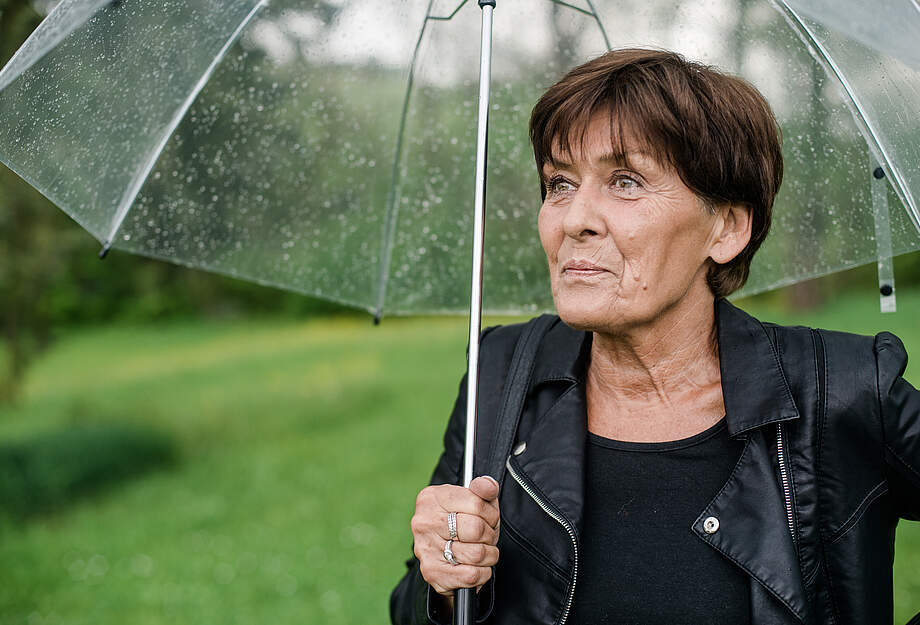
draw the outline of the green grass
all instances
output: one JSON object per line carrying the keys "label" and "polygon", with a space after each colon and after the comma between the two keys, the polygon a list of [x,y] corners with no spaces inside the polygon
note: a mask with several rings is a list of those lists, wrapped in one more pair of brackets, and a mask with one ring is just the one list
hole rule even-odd
{"label": "green grass", "polygon": [[161,328],[119,328],[84,333],[63,342],[31,370],[23,405],[0,415],[0,438],[12,439],[66,424],[119,418],[129,423],[155,423],[179,440],[179,465],[84,502],[55,516],[1,529],[0,552],[0,623],[326,623],[385,623],[387,597],[409,551],[408,521],[413,494],[426,480],[436,458],[440,433],[463,366],[464,327],[459,321],[438,319],[424,324],[390,320],[378,329],[356,320],[310,323],[190,324]]}
{"label": "green grass", "polygon": [[[118,327],[79,332],[61,341],[31,368],[21,404],[0,409],[0,442],[11,443],[67,427],[117,423],[153,427],[171,437],[179,452],[173,465],[80,499],[55,513],[0,525],[0,625],[81,624],[386,623],[389,590],[401,575],[411,542],[408,525],[416,492],[427,480],[440,448],[440,438],[464,367],[465,321],[441,319],[387,320],[378,328],[360,319],[290,322],[185,323],[154,327]],[[893,328],[916,354],[920,354],[920,329],[915,324],[920,298],[899,294],[903,313],[879,316],[876,301],[847,299],[807,316],[792,316],[750,302],[765,318],[867,332]],[[898,540],[896,603],[901,624],[920,608],[920,533],[916,524],[903,524]]]}

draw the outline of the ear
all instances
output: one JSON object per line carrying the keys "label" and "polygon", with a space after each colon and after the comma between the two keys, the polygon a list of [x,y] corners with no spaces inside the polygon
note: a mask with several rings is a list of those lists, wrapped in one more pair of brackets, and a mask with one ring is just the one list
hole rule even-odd
{"label": "ear", "polygon": [[752,229],[752,216],[750,207],[743,204],[731,203],[718,206],[716,223],[714,227],[712,243],[710,247],[710,257],[716,264],[724,264],[729,262],[742,252],[750,241]]}

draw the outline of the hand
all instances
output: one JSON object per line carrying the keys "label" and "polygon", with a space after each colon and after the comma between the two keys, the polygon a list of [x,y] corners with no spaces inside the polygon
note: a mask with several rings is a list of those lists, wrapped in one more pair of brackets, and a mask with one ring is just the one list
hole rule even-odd
{"label": "hand", "polygon": [[[419,561],[422,576],[440,595],[451,596],[456,588],[480,588],[491,576],[491,567],[499,561],[499,551],[496,546],[499,535],[499,523],[498,484],[493,478],[485,476],[474,479],[468,488],[451,485],[429,486],[422,490],[417,497],[415,513],[410,524],[414,539],[414,552]],[[448,512],[457,512],[457,537],[452,544],[453,558],[461,564],[452,565],[444,557],[444,548],[449,537]]]}

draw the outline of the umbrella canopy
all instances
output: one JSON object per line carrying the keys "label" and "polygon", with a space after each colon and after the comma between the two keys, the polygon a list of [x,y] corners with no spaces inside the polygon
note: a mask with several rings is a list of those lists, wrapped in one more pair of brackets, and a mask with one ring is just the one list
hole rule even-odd
{"label": "umbrella canopy", "polygon": [[[476,3],[460,0],[354,1],[174,0],[162,2],[63,0],[0,74],[0,159],[72,216],[104,245],[323,297],[379,313],[466,312],[468,308],[480,13]],[[537,235],[538,183],[526,130],[531,107],[542,91],[572,66],[613,46],[664,47],[746,77],[768,97],[783,129],[787,176],[776,204],[773,231],[753,264],[748,294],[873,261],[878,257],[920,249],[920,61],[914,43],[920,31],[920,11],[912,0],[866,9],[861,1],[676,0],[500,0],[495,12],[484,306],[490,312],[536,311],[552,307],[543,254]],[[887,222],[879,212],[887,199],[892,205]]]}

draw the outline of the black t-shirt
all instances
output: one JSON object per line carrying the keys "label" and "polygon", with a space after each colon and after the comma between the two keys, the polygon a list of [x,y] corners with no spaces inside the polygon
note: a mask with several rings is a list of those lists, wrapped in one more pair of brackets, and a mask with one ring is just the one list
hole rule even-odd
{"label": "black t-shirt", "polygon": [[579,569],[572,609],[568,622],[574,625],[690,625],[746,625],[750,623],[749,578],[745,572],[700,539],[690,530],[693,523],[727,480],[742,451],[743,442],[730,439],[723,421],[692,437],[676,441],[648,443],[614,441],[589,433],[587,442],[585,518],[579,553]]}

